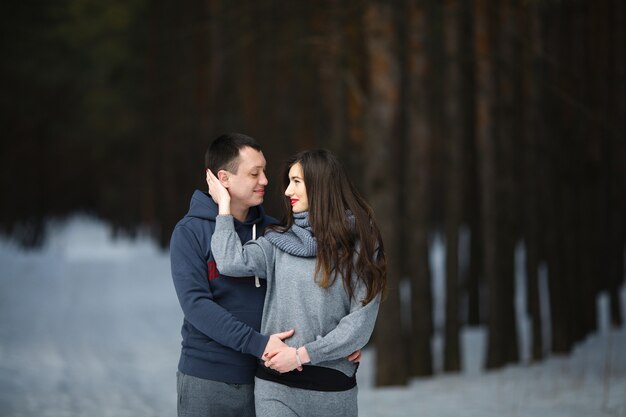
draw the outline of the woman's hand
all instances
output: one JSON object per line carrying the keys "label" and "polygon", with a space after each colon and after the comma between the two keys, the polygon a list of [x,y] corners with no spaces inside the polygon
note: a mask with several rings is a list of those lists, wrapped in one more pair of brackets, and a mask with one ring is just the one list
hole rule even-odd
{"label": "woman's hand", "polygon": [[268,353],[264,358],[266,367],[273,369],[281,373],[289,372],[295,369],[301,372],[302,368],[298,363],[296,348],[286,346]]}
{"label": "woman's hand", "polygon": [[206,178],[207,184],[209,188],[209,193],[213,199],[219,206],[219,215],[230,215],[230,195],[227,189],[223,185],[219,179],[212,173],[210,169],[207,169],[206,174]]}

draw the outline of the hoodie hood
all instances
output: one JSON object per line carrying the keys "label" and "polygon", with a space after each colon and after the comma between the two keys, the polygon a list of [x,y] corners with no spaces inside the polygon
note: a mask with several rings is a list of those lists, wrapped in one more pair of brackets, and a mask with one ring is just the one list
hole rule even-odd
{"label": "hoodie hood", "polygon": [[[192,196],[189,210],[186,216],[197,218],[214,222],[219,212],[218,206],[208,193],[196,189]],[[242,224],[247,225],[258,224],[263,222],[265,215],[263,208],[259,204],[259,206],[250,207],[246,221]],[[234,222],[238,222],[236,218]]]}

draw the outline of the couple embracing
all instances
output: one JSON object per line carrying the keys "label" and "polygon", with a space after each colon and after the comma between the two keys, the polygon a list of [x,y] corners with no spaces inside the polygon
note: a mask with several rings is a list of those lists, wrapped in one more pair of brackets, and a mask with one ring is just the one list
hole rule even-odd
{"label": "couple embracing", "polygon": [[172,276],[184,316],[181,354],[177,374],[178,416],[358,416],[356,374],[361,350],[371,336],[386,282],[385,254],[381,235],[369,206],[356,190],[336,157],[325,149],[300,152],[287,160],[282,178],[285,192],[285,212],[281,223],[266,215],[261,205],[268,180],[265,174],[266,162],[258,142],[246,135],[234,133],[220,136],[212,142],[205,156],[206,178],[209,192],[194,191],[187,215],[175,226],[170,245]]}

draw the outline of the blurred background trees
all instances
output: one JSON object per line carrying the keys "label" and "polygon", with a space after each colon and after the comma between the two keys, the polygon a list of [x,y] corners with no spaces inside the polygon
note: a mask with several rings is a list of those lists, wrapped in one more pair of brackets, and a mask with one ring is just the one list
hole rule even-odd
{"label": "blurred background trees", "polygon": [[[609,295],[612,324],[622,325],[618,291],[624,280],[626,189],[626,14],[622,0],[454,0],[256,1],[192,0],[182,5],[163,0],[108,1],[61,0],[53,2],[6,2],[1,7],[0,184],[0,230],[30,247],[43,243],[46,220],[82,211],[110,221],[115,233],[150,233],[165,248],[174,224],[185,214],[192,189],[204,187],[203,153],[211,139],[226,131],[240,131],[260,140],[269,163],[270,189],[265,202],[269,213],[279,214],[278,172],[285,157],[302,148],[327,147],[338,154],[373,207],[382,228],[389,257],[389,296],[381,311],[375,337],[378,355],[377,382],[383,385],[404,383],[408,378],[433,374],[432,334],[443,333],[444,371],[460,370],[460,328],[484,324],[488,331],[486,366],[493,369],[520,359],[516,314],[515,255],[523,248],[525,264],[524,294],[532,329],[532,360],[539,360],[549,352],[567,353],[597,326],[596,298],[601,292]],[[440,330],[434,321],[430,253],[434,236],[442,236],[446,249],[445,322]],[[549,327],[545,321],[542,305],[549,305]]]}

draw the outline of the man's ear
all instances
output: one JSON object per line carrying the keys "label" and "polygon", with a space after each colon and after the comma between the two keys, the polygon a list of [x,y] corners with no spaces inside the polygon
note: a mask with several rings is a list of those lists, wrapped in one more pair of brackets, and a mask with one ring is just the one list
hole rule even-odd
{"label": "man's ear", "polygon": [[217,172],[217,177],[225,188],[228,188],[229,186],[229,172],[225,170],[221,170]]}

